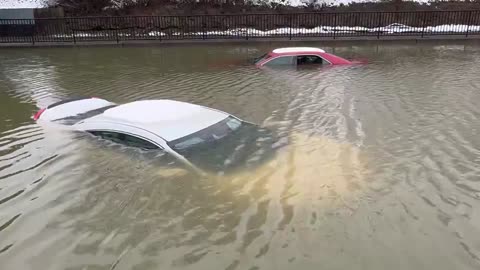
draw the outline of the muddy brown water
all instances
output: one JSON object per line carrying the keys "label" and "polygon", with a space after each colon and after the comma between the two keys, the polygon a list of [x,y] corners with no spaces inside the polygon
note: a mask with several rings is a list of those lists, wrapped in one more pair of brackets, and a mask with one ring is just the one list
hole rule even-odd
{"label": "muddy brown water", "polygon": [[[354,269],[480,269],[480,46],[460,43],[411,45],[391,44],[348,43],[324,48],[328,51],[348,58],[367,58],[371,63],[362,66],[272,70],[254,68],[245,63],[266,50],[286,44],[180,46],[160,47],[0,49],[0,264],[2,269]],[[272,128],[287,145],[259,166],[225,174],[196,175],[183,168],[177,161],[162,153],[145,153],[111,144],[83,135],[38,125],[29,118],[38,108],[71,95],[99,96],[119,103],[142,99],[168,98],[196,103],[227,111],[247,120]]]}

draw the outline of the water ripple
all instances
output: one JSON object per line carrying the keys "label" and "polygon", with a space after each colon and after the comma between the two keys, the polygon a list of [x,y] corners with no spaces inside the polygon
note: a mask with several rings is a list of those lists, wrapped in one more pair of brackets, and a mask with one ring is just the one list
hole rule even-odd
{"label": "water ripple", "polygon": [[[41,50],[11,50],[0,56],[0,122],[5,124],[0,133],[0,264],[13,269],[82,269],[86,268],[159,269],[292,269],[351,269],[361,265],[369,269],[478,269],[480,253],[478,211],[480,207],[480,139],[478,132],[480,89],[478,82],[480,51],[476,46],[384,45],[325,48],[340,55],[367,56],[372,63],[364,66],[309,69],[256,69],[246,64],[252,53],[268,50],[273,44],[239,46],[183,46],[151,48],[56,48]],[[35,124],[29,117],[38,108],[72,95],[97,96],[120,102],[156,98],[178,99],[224,110],[274,130],[279,139],[270,147],[276,149],[275,156],[259,165],[230,174],[195,175],[170,156],[162,153],[145,153],[95,139],[90,136],[52,129]]]}

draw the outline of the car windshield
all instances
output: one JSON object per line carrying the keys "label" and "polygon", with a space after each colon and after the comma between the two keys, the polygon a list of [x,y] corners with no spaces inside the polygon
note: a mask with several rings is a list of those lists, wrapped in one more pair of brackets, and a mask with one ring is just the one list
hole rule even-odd
{"label": "car windshield", "polygon": [[254,58],[254,64],[256,64],[266,59],[270,58],[270,56],[267,52],[266,54],[263,54],[262,56]]}
{"label": "car windshield", "polygon": [[229,117],[209,127],[187,136],[167,143],[172,149],[183,156],[193,164],[208,171],[224,171],[236,168],[242,164],[247,166],[262,161],[270,152],[271,154],[273,137],[269,130],[261,128],[253,124],[241,121],[233,117]]}

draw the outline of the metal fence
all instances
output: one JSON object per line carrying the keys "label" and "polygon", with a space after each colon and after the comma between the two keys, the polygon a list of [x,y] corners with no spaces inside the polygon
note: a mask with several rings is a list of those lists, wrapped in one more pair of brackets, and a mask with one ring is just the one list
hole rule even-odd
{"label": "metal fence", "polygon": [[72,43],[92,41],[109,41],[120,42],[130,40],[173,40],[244,39],[277,38],[282,39],[319,38],[361,37],[380,38],[390,36],[406,36],[425,37],[435,35],[456,35],[467,36],[480,34],[480,10],[469,10],[465,11],[422,11],[400,12],[354,12],[318,13],[261,14],[217,15],[169,16],[90,17],[51,18],[33,19],[0,19],[0,43],[68,42]]}

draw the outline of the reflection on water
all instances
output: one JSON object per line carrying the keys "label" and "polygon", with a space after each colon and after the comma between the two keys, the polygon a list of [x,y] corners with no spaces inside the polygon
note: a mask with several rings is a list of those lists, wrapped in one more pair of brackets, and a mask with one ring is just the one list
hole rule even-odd
{"label": "reflection on water", "polygon": [[[385,269],[477,269],[480,265],[480,211],[479,158],[480,140],[477,132],[480,95],[479,75],[480,49],[474,45],[389,45],[375,46],[358,44],[350,47],[325,48],[341,56],[368,58],[371,63],[366,66],[292,70],[258,70],[243,63],[269,49],[268,45],[135,48],[73,48],[6,50],[0,56],[0,261],[6,269]],[[161,152],[143,152],[98,140],[89,135],[36,125],[29,116],[41,106],[71,95],[99,96],[118,102],[149,98],[169,98],[196,103],[224,110],[273,130],[279,137],[270,143],[285,145],[277,149],[272,158],[230,174],[195,174],[169,155]]]}

